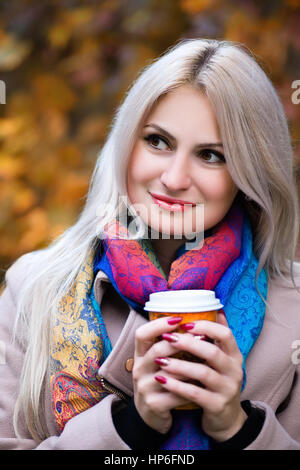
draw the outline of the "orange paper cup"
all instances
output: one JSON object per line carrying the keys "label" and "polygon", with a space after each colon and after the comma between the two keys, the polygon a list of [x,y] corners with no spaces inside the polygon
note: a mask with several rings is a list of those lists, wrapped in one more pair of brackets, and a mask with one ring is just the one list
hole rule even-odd
{"label": "orange paper cup", "polygon": [[[201,320],[206,320],[215,322],[217,319],[217,311],[223,307],[219,300],[215,296],[214,291],[204,290],[180,290],[178,291],[169,291],[157,292],[150,295],[149,301],[145,304],[145,308],[149,313],[149,317],[150,321],[163,317],[181,316],[183,318],[174,331],[181,333],[187,333],[187,331],[182,329],[179,325],[186,323],[190,323]],[[185,351],[180,351],[172,356],[190,362],[203,362],[197,357]],[[194,403],[189,403],[176,408],[177,409],[196,409],[200,407]],[[200,381],[190,380],[186,380],[190,383],[201,386]],[[159,341],[161,337],[156,340]]]}

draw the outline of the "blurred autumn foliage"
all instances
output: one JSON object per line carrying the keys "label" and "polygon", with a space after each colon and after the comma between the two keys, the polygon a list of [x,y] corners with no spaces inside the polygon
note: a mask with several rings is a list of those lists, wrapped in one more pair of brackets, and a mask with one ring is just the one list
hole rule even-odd
{"label": "blurred autumn foliage", "polygon": [[140,69],[180,38],[201,37],[235,40],[246,44],[256,55],[276,87],[286,111],[297,158],[300,158],[300,106],[291,102],[292,82],[300,78],[299,62],[300,40],[300,0],[275,0],[270,1],[248,0],[237,1],[213,0],[84,0],[1,0],[0,5],[0,78],[6,85],[6,100],[0,107],[0,280],[8,266],[22,254],[45,246],[75,221],[83,206],[91,174],[99,151],[107,134],[113,113]]}

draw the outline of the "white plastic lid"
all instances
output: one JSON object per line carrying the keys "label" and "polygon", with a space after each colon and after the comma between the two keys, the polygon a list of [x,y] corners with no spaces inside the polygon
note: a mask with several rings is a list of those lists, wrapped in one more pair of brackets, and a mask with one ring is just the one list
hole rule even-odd
{"label": "white plastic lid", "polygon": [[217,310],[222,308],[223,306],[216,297],[214,291],[206,290],[173,290],[171,291],[163,291],[150,294],[149,300],[145,305],[144,309],[151,312],[180,313],[196,312]]}
{"label": "white plastic lid", "polygon": [[295,262],[293,263],[294,271],[296,274],[300,274],[300,262],[296,261],[298,262]]}
{"label": "white plastic lid", "polygon": [[[294,274],[299,275],[300,273],[300,261],[294,261],[293,264],[293,268]],[[288,259],[286,259],[287,267],[289,270],[290,266],[290,260]]]}

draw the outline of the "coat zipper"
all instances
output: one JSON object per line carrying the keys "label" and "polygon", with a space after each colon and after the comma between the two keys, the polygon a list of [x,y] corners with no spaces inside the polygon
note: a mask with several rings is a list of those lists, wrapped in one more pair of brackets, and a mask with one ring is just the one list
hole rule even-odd
{"label": "coat zipper", "polygon": [[123,392],[108,382],[104,377],[100,376],[100,381],[101,385],[105,391],[109,392],[109,393],[117,395],[117,396],[123,400],[128,401],[129,399],[128,395],[127,395]]}

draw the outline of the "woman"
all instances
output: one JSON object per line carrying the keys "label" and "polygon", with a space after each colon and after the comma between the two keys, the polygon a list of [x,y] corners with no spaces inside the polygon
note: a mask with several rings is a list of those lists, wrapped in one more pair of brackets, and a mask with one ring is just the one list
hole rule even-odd
{"label": "woman", "polygon": [[[5,346],[5,359],[0,380],[1,420],[0,447],[9,449],[300,449],[298,353],[300,340],[299,277],[293,264],[299,233],[299,208],[293,171],[293,156],[285,115],[274,88],[252,55],[241,45],[226,41],[191,39],[181,41],[144,69],[127,94],[96,164],[85,206],[77,222],[47,248],[23,256],[6,272],[6,288],[1,297],[0,339]],[[217,323],[203,321],[185,325],[186,334],[175,333],[181,316],[150,321],[144,306],[151,292],[178,289],[214,289],[224,306]],[[179,360],[172,356],[180,350],[191,352],[199,358],[199,363]],[[174,409],[189,402],[196,404],[198,409],[185,411]]]}

